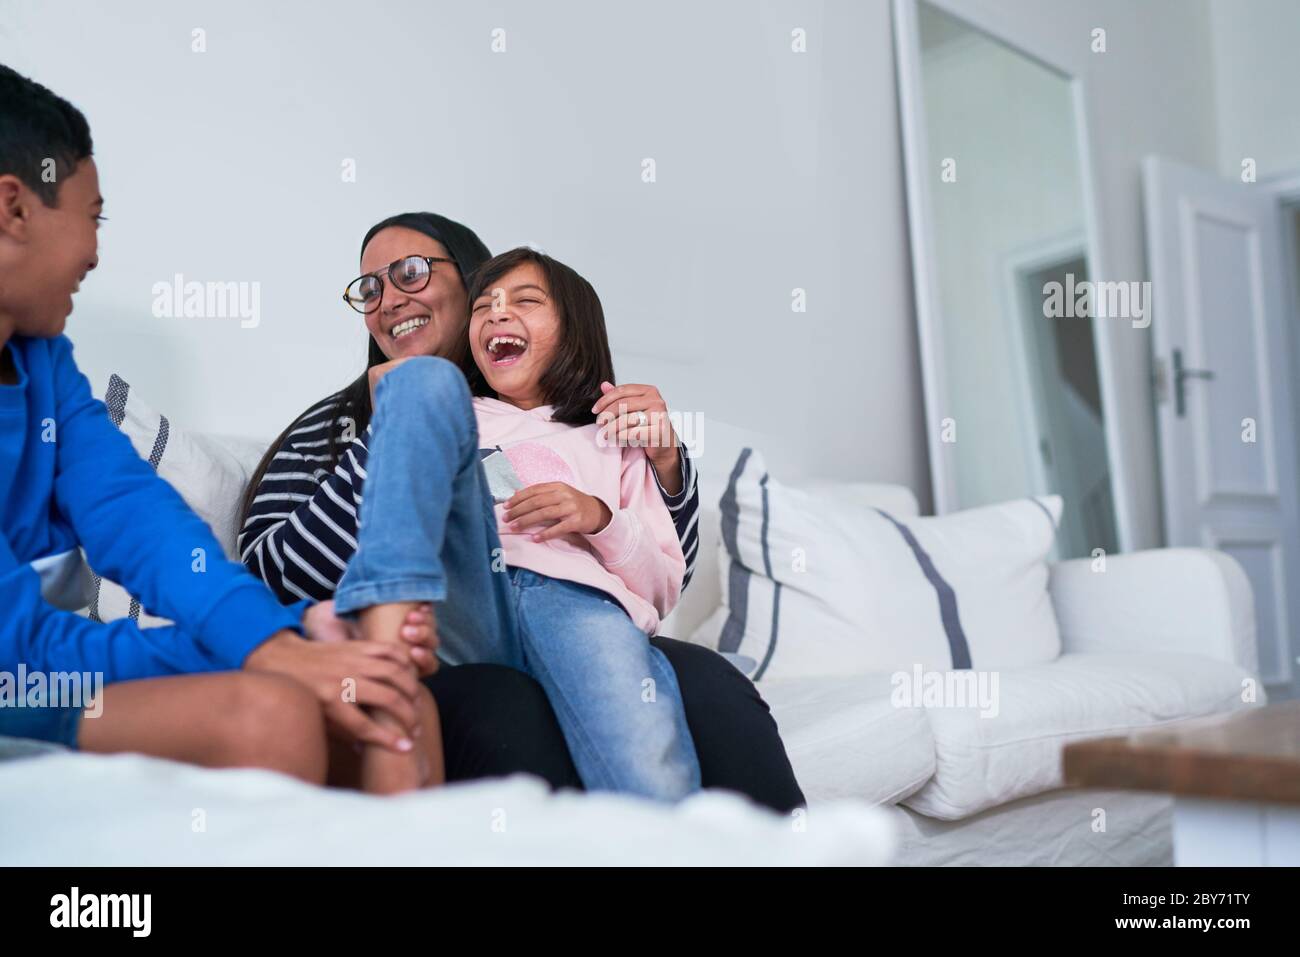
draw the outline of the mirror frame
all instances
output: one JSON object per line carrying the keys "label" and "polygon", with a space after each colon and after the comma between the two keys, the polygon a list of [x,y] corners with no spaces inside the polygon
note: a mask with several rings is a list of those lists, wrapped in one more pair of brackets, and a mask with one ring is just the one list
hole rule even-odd
{"label": "mirror frame", "polygon": [[[947,364],[942,333],[940,292],[931,188],[933,170],[928,169],[929,146],[924,117],[919,18],[921,0],[893,0],[895,52],[911,254],[930,470],[935,513],[942,514],[959,509],[951,444],[942,440],[942,421],[956,416],[948,393]],[[1079,155],[1084,231],[1089,278],[1097,282],[1110,276],[1101,242],[1095,186],[1096,147],[1088,132],[1097,118],[1090,112],[1085,80],[1087,44],[1081,37],[1078,54],[1049,59],[1026,43],[1013,17],[981,0],[925,0],[925,2],[1062,76],[1069,83]],[[1121,552],[1133,550],[1132,494],[1127,478],[1127,458],[1123,450],[1115,346],[1110,323],[1094,318],[1093,330],[1118,542]]]}

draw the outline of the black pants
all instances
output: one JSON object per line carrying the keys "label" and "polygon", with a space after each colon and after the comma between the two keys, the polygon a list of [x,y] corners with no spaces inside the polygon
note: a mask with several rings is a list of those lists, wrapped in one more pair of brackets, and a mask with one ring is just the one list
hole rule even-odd
{"label": "black pants", "polygon": [[[442,725],[448,782],[527,772],[546,779],[554,788],[582,788],[555,715],[540,685],[522,672],[500,665],[474,664],[443,667],[426,682],[437,702]],[[711,649],[668,638],[655,637],[650,640],[666,655],[676,672],[701,769],[703,787],[733,790],[775,810],[786,812],[805,803],[768,707],[751,681]]]}

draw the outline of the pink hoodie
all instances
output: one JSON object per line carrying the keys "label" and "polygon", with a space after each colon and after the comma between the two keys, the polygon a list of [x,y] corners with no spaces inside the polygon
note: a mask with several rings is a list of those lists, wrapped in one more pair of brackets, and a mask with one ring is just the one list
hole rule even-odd
{"label": "pink hoodie", "polygon": [[532,542],[536,528],[512,534],[503,520],[504,505],[495,506],[506,565],[528,569],[542,575],[588,585],[610,594],[646,634],[654,634],[662,618],[672,610],[679,597],[686,567],[678,536],[646,455],[641,448],[596,445],[597,425],[577,427],[551,421],[552,405],[525,411],[497,399],[478,397],[473,400],[482,449],[501,447],[524,486],[561,481],[606,503],[613,517],[603,530],[591,535],[571,534],[544,542]]}

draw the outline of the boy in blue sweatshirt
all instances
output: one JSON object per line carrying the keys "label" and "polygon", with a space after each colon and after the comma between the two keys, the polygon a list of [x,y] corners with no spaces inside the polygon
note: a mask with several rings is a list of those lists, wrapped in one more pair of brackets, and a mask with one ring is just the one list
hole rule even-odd
{"label": "boy in blue sweatshirt", "polygon": [[[210,766],[258,766],[324,782],[329,764],[326,732],[346,743],[376,743],[400,752],[413,749],[420,671],[431,670],[434,640],[426,609],[406,620],[404,653],[394,643],[336,639],[356,637],[329,604],[282,606],[264,584],[225,556],[207,526],[141,458],[111,422],[74,362],[72,345],[62,333],[81,280],[97,266],[97,232],[103,207],[88,125],[78,110],[43,87],[0,65],[0,520],[0,736],[36,738],[96,752],[134,751]],[[73,613],[85,602],[82,548],[91,567],[140,598],[146,607],[177,622],[172,627],[141,629],[130,619],[98,624]],[[397,718],[397,728],[375,720],[376,711]]]}

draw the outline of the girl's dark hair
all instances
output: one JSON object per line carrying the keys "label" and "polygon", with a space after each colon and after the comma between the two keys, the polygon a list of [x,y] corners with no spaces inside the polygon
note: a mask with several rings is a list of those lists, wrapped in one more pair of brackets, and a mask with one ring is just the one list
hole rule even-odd
{"label": "girl's dark hair", "polygon": [[[368,426],[373,412],[368,378],[369,368],[389,360],[372,336],[368,336],[366,369],[347,386],[323,400],[319,400],[293,420],[271,444],[256,468],[245,492],[240,514],[240,529],[245,524],[257,491],[274,456],[289,435],[313,408],[325,401],[337,400],[338,404],[331,412],[331,423],[344,416],[354,423],[354,434],[360,437]],[[371,227],[362,239],[361,254],[375,234],[390,227],[404,227],[420,232],[441,243],[454,261],[463,285],[469,287],[469,276],[491,256],[490,251],[473,231],[462,224],[437,214],[426,212],[407,212],[388,217]],[[331,428],[328,433],[326,470],[332,472],[343,450],[337,439],[337,429]],[[459,362],[464,344],[463,338],[454,345],[453,355],[446,357]]]}
{"label": "girl's dark hair", "polygon": [[[591,284],[571,268],[544,254],[521,246],[486,261],[472,276],[467,299],[471,313],[476,300],[491,293],[493,286],[519,265],[534,263],[541,269],[561,325],[560,339],[552,365],[543,373],[539,384],[545,403],[553,406],[552,420],[571,425],[588,425],[596,420],[591,408],[601,395],[601,381],[614,382],[614,374],[601,301]],[[461,365],[473,395],[493,397],[497,396],[475,363],[469,350],[465,350]]]}

